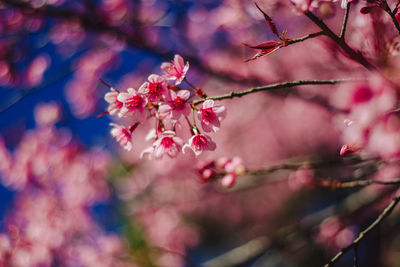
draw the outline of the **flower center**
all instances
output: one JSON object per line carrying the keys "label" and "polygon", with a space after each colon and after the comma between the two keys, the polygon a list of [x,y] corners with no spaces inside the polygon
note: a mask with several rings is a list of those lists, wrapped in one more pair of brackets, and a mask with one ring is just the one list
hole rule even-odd
{"label": "flower center", "polygon": [[174,98],[173,104],[175,109],[183,109],[185,102],[185,100],[179,97],[178,96],[175,100]]}
{"label": "flower center", "polygon": [[161,144],[164,148],[168,148],[173,147],[171,146],[175,143],[174,142],[172,137],[165,137],[161,140]]}
{"label": "flower center", "polygon": [[123,103],[116,99],[114,103],[117,109],[121,109],[123,107]]}
{"label": "flower center", "polygon": [[162,87],[160,83],[150,83],[149,89],[150,93],[151,94],[155,95],[159,95],[162,90]]}
{"label": "flower center", "polygon": [[127,106],[132,107],[140,107],[143,101],[143,100],[140,96],[136,95],[136,96],[131,97],[127,103],[126,104]]}
{"label": "flower center", "polygon": [[206,137],[201,135],[198,135],[193,138],[193,145],[194,145],[196,150],[203,150],[207,145],[207,141]]}
{"label": "flower center", "polygon": [[353,96],[353,99],[354,103],[361,103],[369,101],[373,96],[373,91],[368,87],[359,87],[355,92]]}
{"label": "flower center", "polygon": [[213,108],[203,108],[202,107],[201,112],[203,119],[210,122],[214,120],[215,118],[215,114],[212,109]]}

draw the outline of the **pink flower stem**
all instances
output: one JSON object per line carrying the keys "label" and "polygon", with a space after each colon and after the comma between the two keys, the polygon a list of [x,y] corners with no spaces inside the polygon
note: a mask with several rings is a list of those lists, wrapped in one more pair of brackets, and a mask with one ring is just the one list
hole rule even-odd
{"label": "pink flower stem", "polygon": [[[101,78],[99,79],[101,83],[110,89],[113,87],[102,79]],[[120,92],[118,90],[115,91]]]}
{"label": "pink flower stem", "polygon": [[190,128],[191,134],[194,135],[195,134],[193,130],[193,129],[196,127],[192,125],[189,119],[185,116],[185,118]]}
{"label": "pink flower stem", "polygon": [[194,128],[198,131],[196,132],[200,132],[198,130],[198,128],[196,124],[195,113],[193,107],[191,110],[193,120]]}
{"label": "pink flower stem", "polygon": [[197,89],[193,84],[188,81],[186,77],[185,77],[183,81],[184,81],[191,87],[195,90]]}
{"label": "pink flower stem", "polygon": [[207,96],[201,89],[196,87],[191,83],[188,81],[186,77],[185,76],[184,80],[189,86],[193,88],[193,89],[196,94],[197,95],[201,98],[206,99],[207,97]]}

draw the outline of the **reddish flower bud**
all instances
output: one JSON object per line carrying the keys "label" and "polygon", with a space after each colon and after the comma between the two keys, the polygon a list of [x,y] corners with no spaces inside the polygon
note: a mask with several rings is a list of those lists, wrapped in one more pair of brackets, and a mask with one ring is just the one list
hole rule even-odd
{"label": "reddish flower bud", "polygon": [[340,151],[340,156],[344,156],[348,154],[351,154],[357,152],[360,148],[347,144],[343,145]]}

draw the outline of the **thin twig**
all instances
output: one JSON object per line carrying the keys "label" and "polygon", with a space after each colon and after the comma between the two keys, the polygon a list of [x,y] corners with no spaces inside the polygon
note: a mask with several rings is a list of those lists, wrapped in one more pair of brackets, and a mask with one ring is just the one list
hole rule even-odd
{"label": "thin twig", "polygon": [[353,81],[348,79],[340,79],[336,80],[304,80],[290,81],[272,84],[264,86],[253,88],[246,90],[238,92],[231,92],[223,95],[211,97],[207,97],[206,99],[195,100],[192,104],[197,105],[207,100],[217,100],[230,99],[236,97],[241,97],[248,94],[256,93],[256,92],[272,90],[285,88],[289,88],[297,86],[306,85],[326,85],[340,83],[342,82]]}
{"label": "thin twig", "polygon": [[380,180],[374,180],[371,179],[367,180],[361,180],[345,182],[340,182],[336,184],[337,187],[342,188],[348,188],[361,187],[370,185],[374,184],[385,185],[400,185],[400,179],[390,180],[386,181]]}
{"label": "thin twig", "polygon": [[287,40],[288,45],[304,41],[308,39],[318,37],[318,36],[325,35],[324,31],[319,31],[321,32],[312,33],[302,37],[294,39],[291,39]]}
{"label": "thin twig", "polygon": [[185,76],[184,80],[187,84],[195,90],[197,89],[193,84],[188,81],[186,77]]}
{"label": "thin twig", "polygon": [[106,86],[110,89],[113,87],[108,83],[104,81],[104,80],[100,78],[101,79],[99,79],[102,84]]}
{"label": "thin twig", "polygon": [[328,267],[333,266],[333,264],[337,262],[344,254],[359,244],[362,239],[366,236],[383,221],[386,217],[390,215],[393,210],[400,200],[400,194],[398,194],[391,202],[382,212],[375,221],[368,226],[365,230],[361,232],[358,236],[351,244],[344,248],[331,259],[324,267]]}
{"label": "thin twig", "polygon": [[342,26],[341,32],[339,37],[343,40],[345,39],[345,34],[347,26],[348,19],[350,10],[351,4],[352,3],[348,2],[345,10],[345,13]]}

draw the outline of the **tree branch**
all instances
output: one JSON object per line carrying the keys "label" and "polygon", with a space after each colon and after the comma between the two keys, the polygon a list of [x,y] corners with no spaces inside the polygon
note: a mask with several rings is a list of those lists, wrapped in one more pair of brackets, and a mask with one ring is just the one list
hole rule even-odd
{"label": "tree branch", "polygon": [[395,14],[391,9],[388,4],[386,0],[382,1],[382,2],[381,6],[384,11],[389,14],[396,28],[400,35],[400,27],[399,23],[396,18],[395,15]]}
{"label": "tree branch", "polygon": [[[139,49],[145,52],[147,52],[166,60],[173,58],[176,53],[175,51],[166,52],[152,44],[146,39],[142,33],[140,25],[136,25],[134,28],[128,27],[119,27],[108,25],[106,21],[96,16],[96,10],[91,10],[88,12],[67,8],[56,7],[48,4],[37,7],[32,6],[29,2],[14,0],[0,0],[3,3],[13,8],[29,11],[33,15],[46,16],[62,20],[69,20],[78,21],[84,29],[89,31],[106,34],[117,38],[125,43],[132,48]],[[212,68],[203,62],[196,56],[181,53],[182,56],[194,66],[205,73],[219,79],[227,81],[250,85],[260,83],[259,79],[252,77],[244,79],[227,72],[213,70]]]}
{"label": "tree branch", "polygon": [[[343,182],[338,182],[334,183],[334,186],[340,188],[348,188],[361,187],[375,184],[380,185],[400,185],[400,179],[390,180],[386,181],[380,180],[376,180],[370,179],[368,180],[362,180]],[[331,185],[332,187],[332,182]]]}
{"label": "tree branch", "polygon": [[383,221],[386,217],[390,215],[393,210],[400,200],[400,194],[398,194],[391,202],[382,212],[374,222],[368,226],[365,230],[361,232],[358,236],[351,244],[344,248],[329,261],[324,267],[328,267],[333,266],[333,264],[337,262],[345,253],[352,249],[360,243],[362,239],[366,236]]}
{"label": "tree branch", "polygon": [[302,37],[294,39],[291,39],[287,40],[288,45],[296,43],[305,41],[305,40],[317,37],[323,35],[325,35],[324,31],[319,31],[321,32],[312,33]]}
{"label": "tree branch", "polygon": [[289,88],[297,86],[306,85],[330,85],[340,83],[342,82],[353,81],[348,79],[340,79],[336,80],[305,80],[289,81],[278,83],[268,85],[259,87],[252,88],[244,91],[236,92],[230,91],[232,92],[222,95],[218,96],[208,97],[204,99],[197,100],[192,103],[195,105],[197,105],[207,100],[218,100],[231,99],[235,97],[241,97],[250,94],[262,91],[277,90],[275,89]]}
{"label": "tree branch", "polygon": [[315,24],[331,39],[339,46],[348,57],[357,62],[369,70],[373,70],[377,69],[361,54],[361,52],[353,50],[343,39],[338,36],[319,18],[312,13],[310,12],[305,12],[304,14]]}
{"label": "tree branch", "polygon": [[343,41],[345,38],[345,34],[347,26],[348,19],[351,5],[351,2],[348,2],[345,10],[345,13],[342,26],[340,36],[339,36]]}

